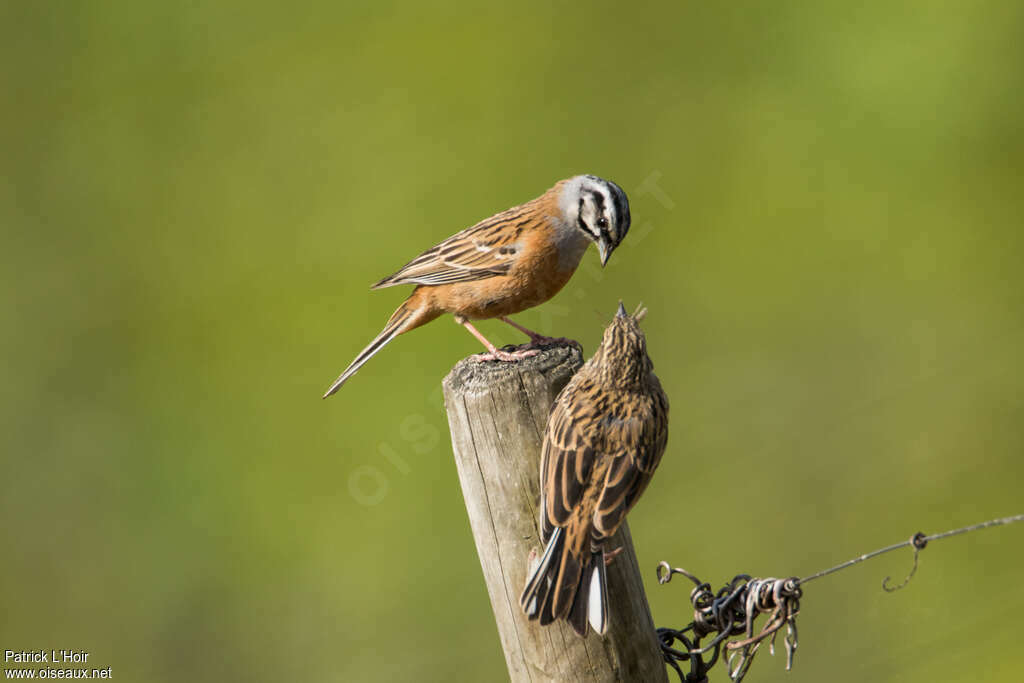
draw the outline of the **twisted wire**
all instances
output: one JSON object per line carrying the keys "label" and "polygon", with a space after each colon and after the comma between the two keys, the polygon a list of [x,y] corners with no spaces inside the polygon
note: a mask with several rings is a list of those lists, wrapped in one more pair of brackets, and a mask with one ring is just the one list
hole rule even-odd
{"label": "twisted wire", "polygon": [[[682,629],[658,628],[657,632],[665,660],[685,683],[699,683],[707,680],[707,673],[720,657],[723,647],[726,651],[730,678],[736,682],[741,681],[747,672],[760,645],[768,638],[773,652],[775,635],[784,626],[788,627],[784,642],[787,650],[787,668],[791,667],[793,654],[797,644],[796,617],[802,592],[797,578],[754,578],[748,575],[738,575],[715,593],[709,584],[701,581],[684,569],[671,567],[667,562],[661,562],[657,569],[659,584],[667,584],[676,573],[685,576],[695,584],[690,594],[690,602],[694,609],[694,620]],[[769,619],[756,635],[754,623],[760,614],[769,614]],[[679,662],[689,662],[689,674],[683,672]],[[725,643],[732,636],[745,636],[742,640]],[[708,643],[702,645],[701,640],[712,635]],[[673,647],[678,640],[685,649]]]}
{"label": "twisted wire", "polygon": [[[1024,514],[992,520],[932,535],[919,532],[905,541],[870,552],[803,578],[755,578],[745,574],[738,575],[717,591],[685,569],[674,567],[663,561],[658,564],[656,572],[659,584],[667,584],[675,574],[686,576],[694,585],[689,597],[694,613],[693,621],[682,629],[658,628],[657,633],[664,659],[675,671],[683,683],[707,683],[709,670],[717,663],[724,648],[730,680],[739,683],[747,673],[761,645],[767,641],[772,655],[777,634],[785,627],[786,670],[790,670],[798,643],[796,617],[799,613],[804,584],[897,549],[910,546],[914,551],[912,568],[900,584],[890,585],[891,577],[885,577],[882,586],[885,591],[893,592],[907,585],[918,569],[919,555],[929,542],[982,529],[1024,521]],[[755,634],[755,621],[762,615],[768,615],[763,625]],[[689,672],[684,672],[681,663],[689,663]]]}

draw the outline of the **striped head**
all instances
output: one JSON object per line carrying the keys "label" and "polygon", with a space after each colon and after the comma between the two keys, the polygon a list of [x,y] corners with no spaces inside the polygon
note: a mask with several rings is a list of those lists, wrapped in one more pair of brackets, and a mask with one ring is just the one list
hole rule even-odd
{"label": "striped head", "polygon": [[605,330],[601,344],[589,362],[604,381],[618,386],[642,384],[647,381],[653,369],[653,364],[648,355],[645,336],[639,325],[640,321],[646,316],[647,310],[641,306],[633,316],[628,314],[620,301],[615,317]]}
{"label": "striped head", "polygon": [[559,203],[564,219],[597,245],[600,255],[602,266],[606,264],[611,254],[624,238],[629,229],[631,220],[628,199],[624,191],[616,183],[591,175],[579,175],[562,182]]}

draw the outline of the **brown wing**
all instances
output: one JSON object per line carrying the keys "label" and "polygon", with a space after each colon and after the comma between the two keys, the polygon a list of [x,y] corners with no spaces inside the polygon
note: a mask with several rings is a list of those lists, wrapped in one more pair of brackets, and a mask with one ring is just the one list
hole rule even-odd
{"label": "brown wing", "polygon": [[593,541],[598,542],[613,535],[646,488],[662,457],[667,441],[668,409],[667,399],[655,379],[657,389],[635,404],[618,406],[621,415],[609,417],[605,442],[608,451],[606,456],[612,459],[594,515]]}
{"label": "brown wing", "polygon": [[504,211],[456,234],[412,260],[394,274],[373,285],[373,289],[403,284],[436,285],[470,281],[507,274],[519,254],[517,242],[523,226],[531,220],[529,204]]}
{"label": "brown wing", "polygon": [[561,527],[567,524],[575,508],[580,504],[597,457],[596,428],[605,402],[598,399],[602,393],[596,384],[577,375],[558,397],[549,417],[542,451],[541,474],[541,538],[546,544],[555,527]]}

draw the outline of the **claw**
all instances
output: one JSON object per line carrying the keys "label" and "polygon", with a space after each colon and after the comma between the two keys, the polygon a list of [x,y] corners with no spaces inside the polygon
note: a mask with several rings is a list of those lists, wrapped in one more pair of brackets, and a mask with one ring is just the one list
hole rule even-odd
{"label": "claw", "polygon": [[619,546],[619,547],[613,550],[604,553],[604,561],[606,566],[610,564],[612,560],[622,552],[624,548],[623,546]]}
{"label": "claw", "polygon": [[537,333],[513,321],[507,317],[501,317],[501,320],[512,326],[525,334],[531,339],[527,346],[528,348],[556,344],[568,344],[574,346],[582,352],[582,346],[578,341],[562,337],[555,338]]}
{"label": "claw", "polygon": [[530,348],[552,345],[570,345],[576,348],[582,352],[582,344],[576,340],[563,337],[550,337],[542,335],[531,336],[531,340],[526,346]]}
{"label": "claw", "polygon": [[514,362],[537,355],[541,352],[536,349],[523,349],[511,352],[500,349],[496,349],[492,351],[474,355],[472,359],[477,362],[495,361]]}

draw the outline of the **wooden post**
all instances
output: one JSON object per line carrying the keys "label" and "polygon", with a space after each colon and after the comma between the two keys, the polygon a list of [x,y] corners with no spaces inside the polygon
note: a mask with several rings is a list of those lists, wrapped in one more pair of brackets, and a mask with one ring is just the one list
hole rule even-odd
{"label": "wooden post", "polygon": [[526,580],[530,550],[541,550],[538,534],[539,468],[540,450],[551,402],[582,364],[581,352],[570,346],[551,346],[537,356],[514,363],[460,361],[444,380],[443,387],[458,474],[512,683],[527,681],[596,681],[667,682],[666,668],[661,656],[627,524],[623,524],[611,547],[624,546],[608,567],[610,614],[608,629],[603,637],[592,632],[582,639],[562,620],[544,627],[527,619],[518,602]]}

